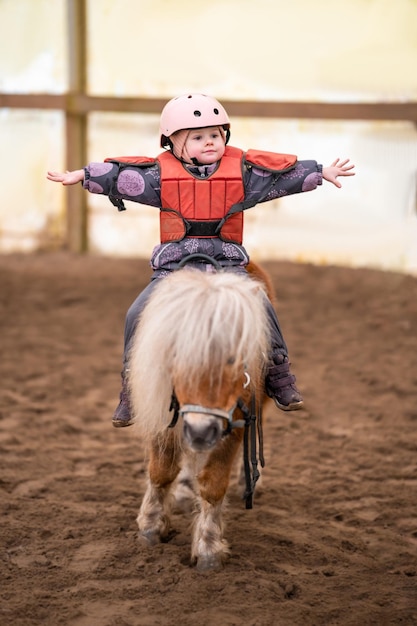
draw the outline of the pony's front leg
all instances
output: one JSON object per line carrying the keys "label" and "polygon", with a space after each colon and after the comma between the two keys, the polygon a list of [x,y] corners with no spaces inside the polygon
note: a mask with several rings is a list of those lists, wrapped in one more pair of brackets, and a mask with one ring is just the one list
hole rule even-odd
{"label": "pony's front leg", "polygon": [[198,480],[200,488],[200,509],[195,519],[192,544],[192,561],[199,571],[203,571],[222,568],[230,552],[229,547],[223,536],[223,508],[224,498],[228,489],[233,462],[243,437],[243,428],[234,431],[221,441],[217,447],[212,451],[206,464],[198,476]]}
{"label": "pony's front leg", "polygon": [[139,529],[139,535],[151,546],[167,539],[171,530],[169,517],[168,496],[170,488],[180,469],[179,462],[180,450],[173,431],[169,431],[165,436],[159,438],[153,442],[150,453],[147,488],[137,517],[137,522]]}

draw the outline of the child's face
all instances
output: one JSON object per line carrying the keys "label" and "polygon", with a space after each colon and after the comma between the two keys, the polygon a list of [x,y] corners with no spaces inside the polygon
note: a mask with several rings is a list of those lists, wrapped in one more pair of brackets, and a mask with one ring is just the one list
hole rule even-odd
{"label": "child's face", "polygon": [[225,150],[225,144],[218,127],[206,127],[208,128],[194,129],[190,130],[185,144],[185,148],[190,158],[195,158],[200,163],[204,165],[209,165],[214,163],[221,159]]}

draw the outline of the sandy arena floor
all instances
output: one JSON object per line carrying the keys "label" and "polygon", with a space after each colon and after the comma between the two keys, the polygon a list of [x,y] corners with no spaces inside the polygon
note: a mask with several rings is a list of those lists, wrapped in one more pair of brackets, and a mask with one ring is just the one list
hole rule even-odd
{"label": "sandy arena floor", "polygon": [[144,489],[145,469],[143,449],[131,429],[112,429],[110,419],[118,398],[124,316],[130,302],[148,281],[150,273],[146,261],[73,256],[61,253],[29,256],[7,255],[0,258],[1,387],[0,406],[0,504],[1,510],[0,623],[5,626],[393,626],[416,626],[417,622],[417,279],[395,273],[266,262],[278,295],[278,311],[307,411],[287,415],[268,404],[264,426],[266,465],[253,509],[248,512],[236,491],[230,493],[226,533],[232,547],[232,556],[223,572],[199,575],[188,565],[189,547],[188,521],[178,516],[176,537],[151,551],[138,542],[135,518]]}

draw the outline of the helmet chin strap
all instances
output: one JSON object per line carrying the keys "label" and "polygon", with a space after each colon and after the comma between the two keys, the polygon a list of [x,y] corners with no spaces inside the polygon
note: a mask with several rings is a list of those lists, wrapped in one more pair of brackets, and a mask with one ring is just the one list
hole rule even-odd
{"label": "helmet chin strap", "polygon": [[191,158],[192,163],[189,162],[180,157],[177,157],[171,149],[171,151],[172,155],[178,160],[182,163],[188,166],[192,166],[193,165],[197,167],[202,167],[205,165],[201,163],[195,158],[196,157]]}
{"label": "helmet chin strap", "polygon": [[174,151],[174,146],[172,141],[168,138],[167,142],[167,146],[168,148],[176,159],[183,163],[187,165],[194,165],[198,167],[205,165],[201,163],[194,157],[191,158],[192,163],[189,162],[182,158],[177,156]]}

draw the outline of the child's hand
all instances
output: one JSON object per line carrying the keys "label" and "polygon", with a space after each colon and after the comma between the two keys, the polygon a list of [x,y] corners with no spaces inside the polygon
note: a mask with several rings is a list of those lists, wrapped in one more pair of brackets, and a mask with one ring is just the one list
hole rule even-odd
{"label": "child's hand", "polygon": [[54,182],[59,182],[65,185],[72,185],[80,182],[84,180],[84,169],[79,169],[81,170],[69,171],[63,173],[47,171],[47,179]]}
{"label": "child's hand", "polygon": [[339,162],[338,158],[329,166],[323,168],[322,174],[324,179],[333,184],[337,187],[341,189],[341,183],[337,179],[338,176],[352,176],[356,173],[351,171],[355,166],[353,164],[349,164],[349,159]]}

